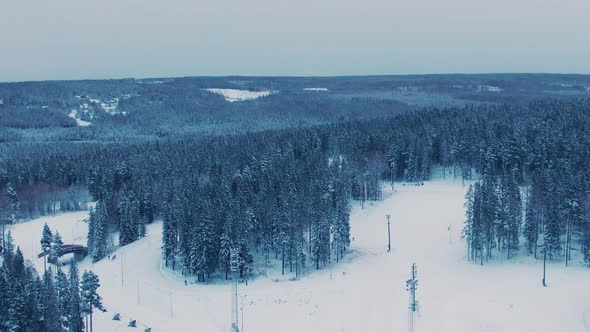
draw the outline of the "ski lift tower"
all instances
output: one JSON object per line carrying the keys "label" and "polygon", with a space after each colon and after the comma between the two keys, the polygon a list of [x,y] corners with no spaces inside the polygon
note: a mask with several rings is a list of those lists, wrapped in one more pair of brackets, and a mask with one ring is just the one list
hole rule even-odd
{"label": "ski lift tower", "polygon": [[417,276],[417,267],[415,263],[413,263],[411,269],[411,279],[406,281],[406,288],[410,293],[409,317],[409,321],[408,330],[410,332],[415,332],[415,317],[418,305],[416,299],[416,292],[418,283]]}

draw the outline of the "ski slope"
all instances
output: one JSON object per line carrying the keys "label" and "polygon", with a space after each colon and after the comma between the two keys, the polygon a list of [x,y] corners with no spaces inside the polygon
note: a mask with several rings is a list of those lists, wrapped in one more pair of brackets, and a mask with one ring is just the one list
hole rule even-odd
{"label": "ski slope", "polygon": [[[459,181],[438,179],[421,186],[396,184],[395,193],[387,185],[384,199],[361,210],[358,202],[354,203],[351,219],[351,251],[344,261],[319,271],[312,271],[298,281],[291,281],[269,273],[238,287],[240,305],[243,309],[243,331],[268,332],[320,331],[324,332],[407,331],[409,295],[405,289],[412,262],[418,265],[418,287],[419,315],[416,321],[416,331],[482,332],[494,331],[521,332],[590,331],[590,269],[577,262],[566,269],[563,262],[550,262],[547,268],[548,288],[541,286],[542,263],[522,254],[508,261],[503,258],[481,266],[465,261],[465,243],[460,237],[464,216],[464,196],[467,188]],[[80,270],[92,269],[99,275],[102,285],[99,291],[109,312],[95,316],[95,331],[136,331],[149,326],[154,331],[191,331],[226,332],[230,330],[230,285],[223,282],[208,284],[194,284],[191,277],[185,287],[183,276],[162,267],[160,258],[161,222],[148,226],[148,237],[115,251],[116,258],[92,264],[86,258],[80,265]],[[68,213],[60,216],[40,219],[11,227],[15,239],[28,259],[37,254],[43,222],[48,222],[53,229],[59,228],[65,242],[85,243],[86,224],[82,222],[88,213]],[[392,252],[387,254],[387,234],[386,214],[391,214]],[[126,328],[129,317],[138,320],[138,329]],[[115,311],[123,316],[121,323],[110,320]],[[34,263],[41,272],[43,261],[36,259]]]}

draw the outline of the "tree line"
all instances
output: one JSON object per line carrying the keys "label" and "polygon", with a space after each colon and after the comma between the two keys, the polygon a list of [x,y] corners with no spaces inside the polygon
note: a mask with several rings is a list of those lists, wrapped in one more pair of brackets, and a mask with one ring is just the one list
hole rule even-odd
{"label": "tree line", "polygon": [[[0,332],[57,332],[61,331],[76,332],[88,331],[92,329],[92,314],[95,309],[105,310],[102,305],[102,300],[97,291],[100,286],[98,277],[92,271],[84,271],[80,280],[79,274],[75,261],[71,262],[68,274],[64,273],[60,267],[55,274],[51,269],[46,269],[41,277],[30,264],[26,264],[22,252],[18,246],[15,250],[12,238],[9,231],[6,236],[5,244],[2,248],[2,255],[0,261]],[[42,247],[48,235],[45,230],[41,241]],[[87,316],[89,321],[85,323]]]}
{"label": "tree line", "polygon": [[[218,272],[226,272],[228,249],[238,248],[240,252],[240,271],[243,276],[251,267],[252,252],[263,252],[265,257],[276,257],[284,268],[297,273],[306,264],[317,268],[339,258],[348,245],[348,202],[350,197],[359,201],[381,198],[381,182],[409,181],[418,183],[430,178],[433,165],[452,166],[462,178],[479,173],[483,180],[472,192],[479,219],[487,229],[486,239],[473,244],[471,257],[489,257],[494,249],[514,252],[520,236],[528,228],[529,239],[534,243],[533,228],[565,236],[568,248],[576,244],[584,253],[588,252],[589,227],[586,211],[590,175],[588,166],[590,134],[584,129],[589,123],[590,100],[546,101],[522,105],[489,105],[415,111],[381,119],[346,121],[318,126],[204,137],[187,135],[155,140],[137,140],[114,143],[99,142],[47,144],[11,144],[0,147],[7,157],[0,161],[0,183],[47,183],[65,186],[84,185],[97,203],[90,219],[89,247],[95,260],[103,257],[114,243],[109,234],[119,230],[119,243],[123,245],[142,237],[148,224],[157,219],[164,219],[163,258],[175,269],[178,263],[185,272],[203,280]],[[539,205],[523,229],[513,218],[518,209],[517,195],[531,199],[533,205],[520,203],[520,208]],[[531,195],[517,194],[517,186],[530,186]],[[552,244],[551,255],[559,255],[564,247]],[[549,219],[568,221],[552,223]]]}

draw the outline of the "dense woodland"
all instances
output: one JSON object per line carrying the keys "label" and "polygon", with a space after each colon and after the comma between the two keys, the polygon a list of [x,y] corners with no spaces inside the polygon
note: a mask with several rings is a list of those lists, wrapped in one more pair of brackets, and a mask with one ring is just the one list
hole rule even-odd
{"label": "dense woodland", "polygon": [[23,255],[19,248],[15,250],[10,233],[6,234],[0,261],[0,332],[54,332],[61,331],[78,332],[87,331],[92,319],[92,312],[96,310],[104,310],[97,290],[100,286],[98,278],[92,271],[84,271],[81,280],[74,260],[70,265],[68,274],[64,273],[61,268],[57,268],[55,273],[49,268],[40,276],[35,269],[25,262]]}
{"label": "dense woodland", "polygon": [[[349,215],[351,200],[380,199],[382,181],[406,181],[418,183],[430,177],[433,165],[453,166],[458,174],[468,179],[475,173],[479,179],[468,195],[468,219],[465,230],[470,257],[480,261],[491,258],[494,250],[506,252],[507,256],[516,255],[523,235],[527,249],[533,256],[541,246],[552,258],[570,260],[572,249],[579,251],[590,265],[590,223],[588,217],[588,197],[590,145],[588,100],[538,102],[525,105],[495,105],[423,110],[372,120],[343,121],[325,125],[206,137],[189,135],[153,140],[125,142],[61,142],[57,144],[16,143],[1,145],[0,187],[11,189],[21,186],[46,185],[63,188],[84,187],[97,202],[90,219],[89,246],[92,257],[97,260],[108,254],[115,242],[125,245],[145,236],[145,225],[162,218],[164,225],[163,256],[167,265],[203,281],[216,276],[227,276],[231,249],[239,251],[239,270],[242,277],[252,273],[253,260],[280,259],[284,273],[299,274],[310,268],[318,268],[340,259],[349,245]],[[22,213],[16,192],[7,201],[8,220]],[[110,234],[119,233],[117,242]]]}

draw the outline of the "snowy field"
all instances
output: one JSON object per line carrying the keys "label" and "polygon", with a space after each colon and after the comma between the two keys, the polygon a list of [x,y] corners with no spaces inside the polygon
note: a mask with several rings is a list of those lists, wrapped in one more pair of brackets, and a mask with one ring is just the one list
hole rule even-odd
{"label": "snowy field", "polygon": [[[563,262],[550,262],[547,268],[548,288],[541,286],[542,262],[523,255],[511,260],[500,259],[483,267],[466,261],[465,241],[459,238],[464,218],[464,196],[467,188],[460,181],[438,180],[419,186],[396,185],[396,192],[386,191],[384,201],[369,205],[364,211],[355,203],[351,217],[352,247],[344,261],[319,271],[312,271],[298,281],[278,280],[269,274],[239,285],[239,301],[243,309],[243,331],[264,332],[286,332],[319,331],[324,332],[407,331],[409,298],[405,282],[409,277],[411,263],[417,262],[419,314],[415,331],[476,332],[480,331],[575,332],[590,331],[590,269],[578,263],[566,268]],[[115,252],[116,258],[92,264],[87,258],[80,265],[80,270],[92,269],[99,275],[102,286],[99,290],[109,313],[96,315],[95,331],[137,331],[149,326],[154,331],[189,331],[230,332],[230,285],[221,283],[207,285],[185,284],[181,276],[162,268],[160,256],[161,236],[161,222],[148,226],[149,236]],[[36,258],[42,226],[45,221],[54,229],[59,229],[66,243],[85,243],[87,213],[79,212],[44,218],[11,227],[15,239],[27,259],[32,259],[38,270],[42,271],[43,261]],[[387,226],[385,216],[391,213],[392,253],[387,253]],[[126,328],[129,317],[137,319],[139,329]],[[121,323],[110,320],[114,312],[120,312],[123,317]]]}
{"label": "snowy field", "polygon": [[324,92],[330,91],[326,88],[316,87],[307,87],[309,88],[305,88],[302,90],[307,91]]}
{"label": "snowy field", "polygon": [[85,127],[90,125],[93,123],[79,119],[77,115],[77,110],[71,110],[71,112],[67,115],[72,118],[76,121],[76,122],[78,126]]}
{"label": "snowy field", "polygon": [[229,89],[207,88],[206,91],[213,93],[222,95],[226,101],[231,102],[250,100],[268,96],[277,92],[273,91],[256,91],[233,89]]}

